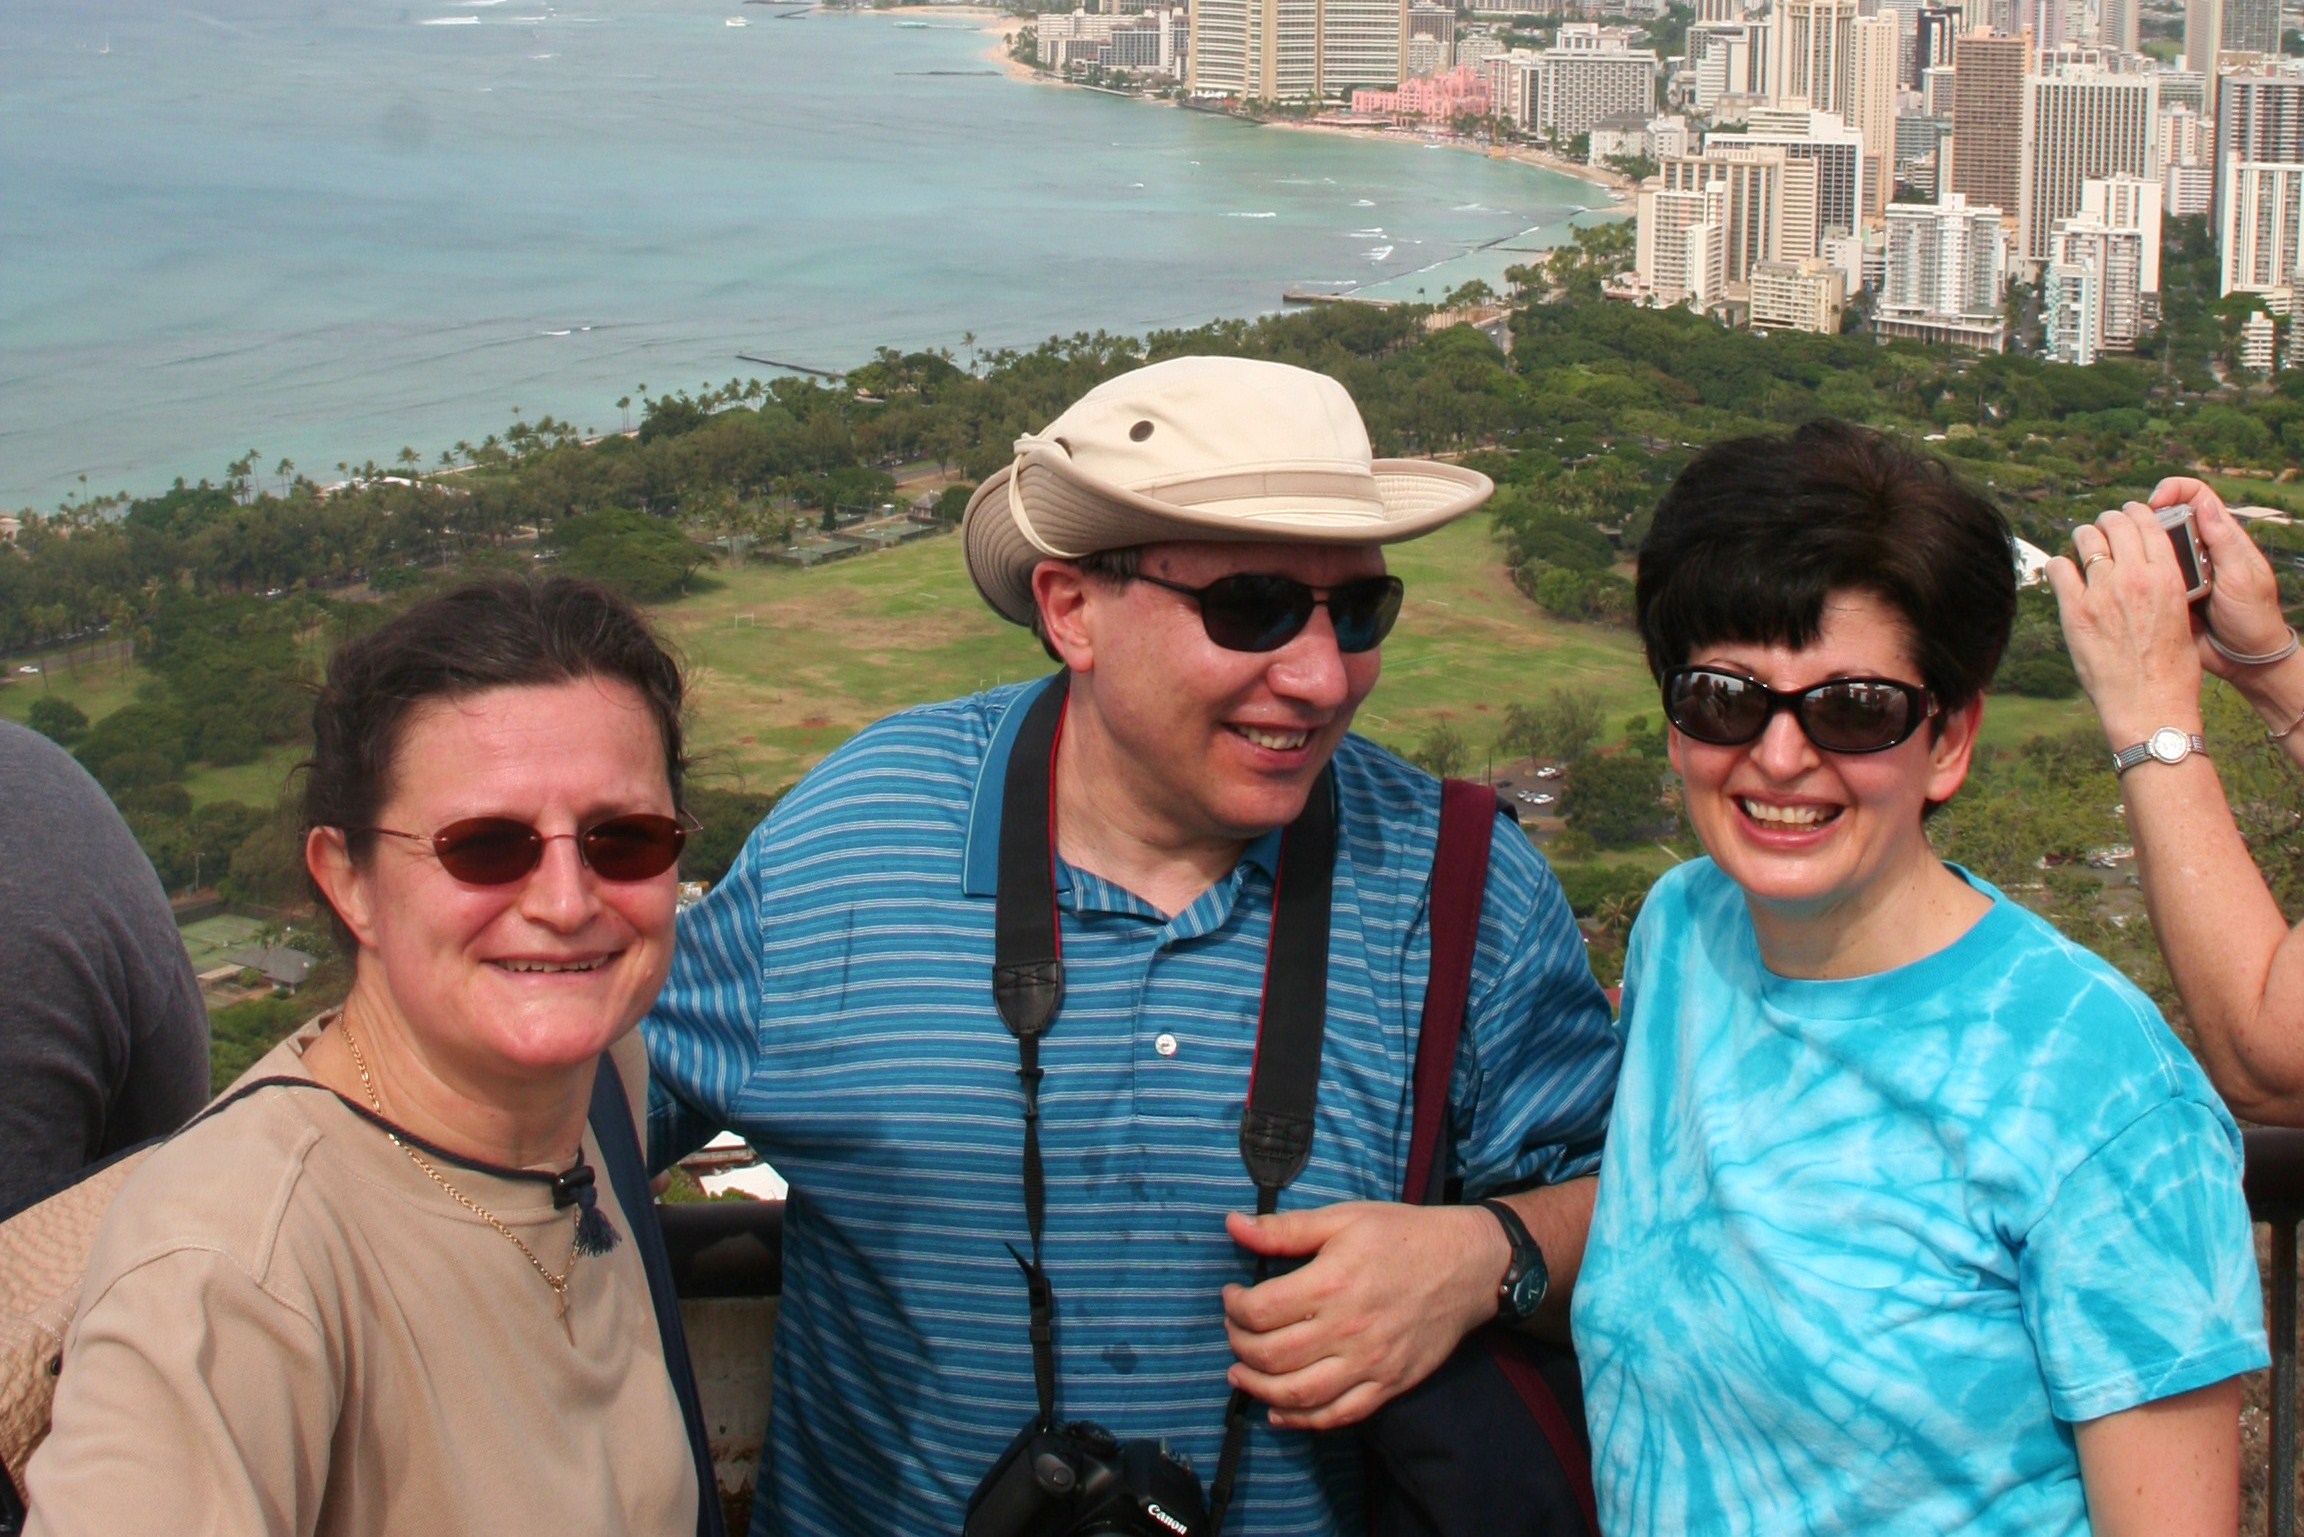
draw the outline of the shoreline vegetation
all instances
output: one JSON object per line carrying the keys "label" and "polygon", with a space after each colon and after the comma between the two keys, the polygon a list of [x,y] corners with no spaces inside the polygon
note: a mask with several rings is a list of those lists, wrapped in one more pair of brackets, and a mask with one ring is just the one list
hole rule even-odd
{"label": "shoreline vegetation", "polygon": [[[304,901],[280,789],[301,742],[304,689],[329,646],[419,593],[486,571],[561,571],[602,580],[655,609],[697,666],[698,745],[742,800],[705,819],[740,834],[753,808],[878,714],[1041,670],[1030,640],[982,612],[945,540],[972,487],[1007,461],[1013,441],[1116,372],[1180,353],[1234,353],[1317,368],[1352,391],[1379,455],[1442,457],[1489,473],[1499,489],[1483,521],[1395,552],[1411,608],[1358,728],[1438,773],[1563,771],[1528,808],[1608,970],[1649,879],[1688,849],[1629,620],[1632,564],[1660,492],[1703,445],[1831,414],[1925,443],[1999,504],[2024,539],[2060,548],[2075,523],[2186,466],[2221,475],[2238,498],[2304,512],[2304,490],[2276,478],[2304,447],[2304,374],[2244,385],[2212,366],[2229,342],[2212,307],[2216,254],[2203,219],[2171,226],[2162,325],[2146,356],[2067,368],[2015,353],[1975,356],[1853,334],[1756,336],[1692,314],[1609,303],[1600,287],[1629,255],[1630,229],[1604,222],[1507,274],[1510,294],[1451,293],[1447,306],[1330,304],[1146,335],[1079,334],[1031,348],[880,354],[836,382],[790,376],[638,399],[630,429],[596,438],[555,419],[522,420],[427,467],[413,448],[329,491],[285,461],[235,460],[224,482],[77,503],[26,524],[0,556],[0,716],[27,721],[69,745],[116,799],[170,890],[196,885],[271,911]],[[2045,593],[2030,592],[1993,696],[1979,787],[1937,821],[1943,849],[2111,958],[2157,998],[2171,996],[2125,866],[2117,796]],[[2304,800],[2240,711],[2213,707],[2210,734],[2276,889],[2304,908]],[[2304,530],[2258,526],[2294,602],[2304,608]],[[1453,321],[1458,306],[1496,316],[1482,329]]]}
{"label": "shoreline vegetation", "polygon": [[914,19],[932,17],[975,22],[994,43],[981,55],[1011,79],[1032,84],[1127,97],[1149,105],[1185,110],[1206,110],[1254,126],[1392,144],[1415,143],[1473,153],[1571,177],[1606,192],[1606,204],[1588,211],[1613,217],[1630,215],[1637,197],[1636,182],[1620,173],[1577,161],[1538,146],[1494,143],[1434,125],[1387,128],[1366,124],[1270,117],[1229,109],[1188,107],[1185,103],[1141,92],[1089,86],[1025,63],[1013,56],[1017,37],[1035,19],[984,7],[938,4],[876,7],[874,13]]}

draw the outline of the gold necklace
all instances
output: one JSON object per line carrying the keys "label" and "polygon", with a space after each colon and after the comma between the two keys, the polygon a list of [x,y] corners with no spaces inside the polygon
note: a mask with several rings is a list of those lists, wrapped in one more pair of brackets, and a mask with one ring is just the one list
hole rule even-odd
{"label": "gold necklace", "polygon": [[[392,1142],[404,1151],[417,1167],[447,1194],[514,1245],[556,1296],[557,1316],[566,1319],[568,1306],[567,1289],[579,1248],[573,1241],[567,1269],[556,1277],[533,1251],[509,1226],[455,1187],[424,1156],[397,1135],[387,1131]],[[351,1030],[347,1013],[338,1015],[337,1022],[354,1062],[366,1096],[377,1116],[383,1116],[382,1106],[363,1055]]]}

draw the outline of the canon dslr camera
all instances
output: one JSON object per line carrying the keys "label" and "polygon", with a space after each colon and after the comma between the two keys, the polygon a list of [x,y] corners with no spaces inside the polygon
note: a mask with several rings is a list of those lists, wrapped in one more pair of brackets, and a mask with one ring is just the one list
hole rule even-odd
{"label": "canon dslr camera", "polygon": [[1037,1420],[1017,1436],[973,1494],[967,1509],[963,1537],[1072,1537],[1076,1534],[1124,1534],[1128,1537],[1203,1537],[1207,1514],[1199,1481],[1186,1461],[1169,1452],[1164,1442],[1137,1439],[1124,1444],[1093,1422],[1075,1421],[1044,1430]]}

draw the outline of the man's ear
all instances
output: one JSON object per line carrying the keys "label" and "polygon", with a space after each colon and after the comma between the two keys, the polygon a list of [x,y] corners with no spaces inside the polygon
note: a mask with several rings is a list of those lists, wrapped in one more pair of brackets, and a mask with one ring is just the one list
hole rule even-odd
{"label": "man's ear", "polygon": [[1094,650],[1088,615],[1091,597],[1089,578],[1073,563],[1050,559],[1037,564],[1031,580],[1043,641],[1069,671],[1086,672],[1093,670]]}
{"label": "man's ear", "polygon": [[308,871],[322,894],[362,949],[375,949],[368,877],[352,860],[342,830],[328,827],[314,827],[307,832],[304,855]]}

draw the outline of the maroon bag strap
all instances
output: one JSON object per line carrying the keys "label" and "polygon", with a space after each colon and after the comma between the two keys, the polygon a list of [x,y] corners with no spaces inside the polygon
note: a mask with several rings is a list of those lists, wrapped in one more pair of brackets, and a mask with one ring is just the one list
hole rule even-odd
{"label": "maroon bag strap", "polygon": [[1450,778],[1442,782],[1442,806],[1428,904],[1431,959],[1415,1061],[1410,1151],[1401,1200],[1410,1204],[1436,1204],[1446,1167],[1438,1148],[1447,1123],[1447,1095],[1468,997],[1498,801],[1493,789],[1475,782]]}
{"label": "maroon bag strap", "polygon": [[[1448,1090],[1467,1006],[1498,802],[1493,789],[1473,781],[1443,780],[1441,817],[1428,905],[1432,957],[1417,1046],[1410,1152],[1402,1199],[1410,1204],[1438,1204],[1443,1195],[1445,1163],[1439,1141],[1448,1124]],[[1588,1454],[1541,1371],[1505,1337],[1488,1337],[1489,1352],[1560,1463],[1591,1532],[1599,1530]]]}

